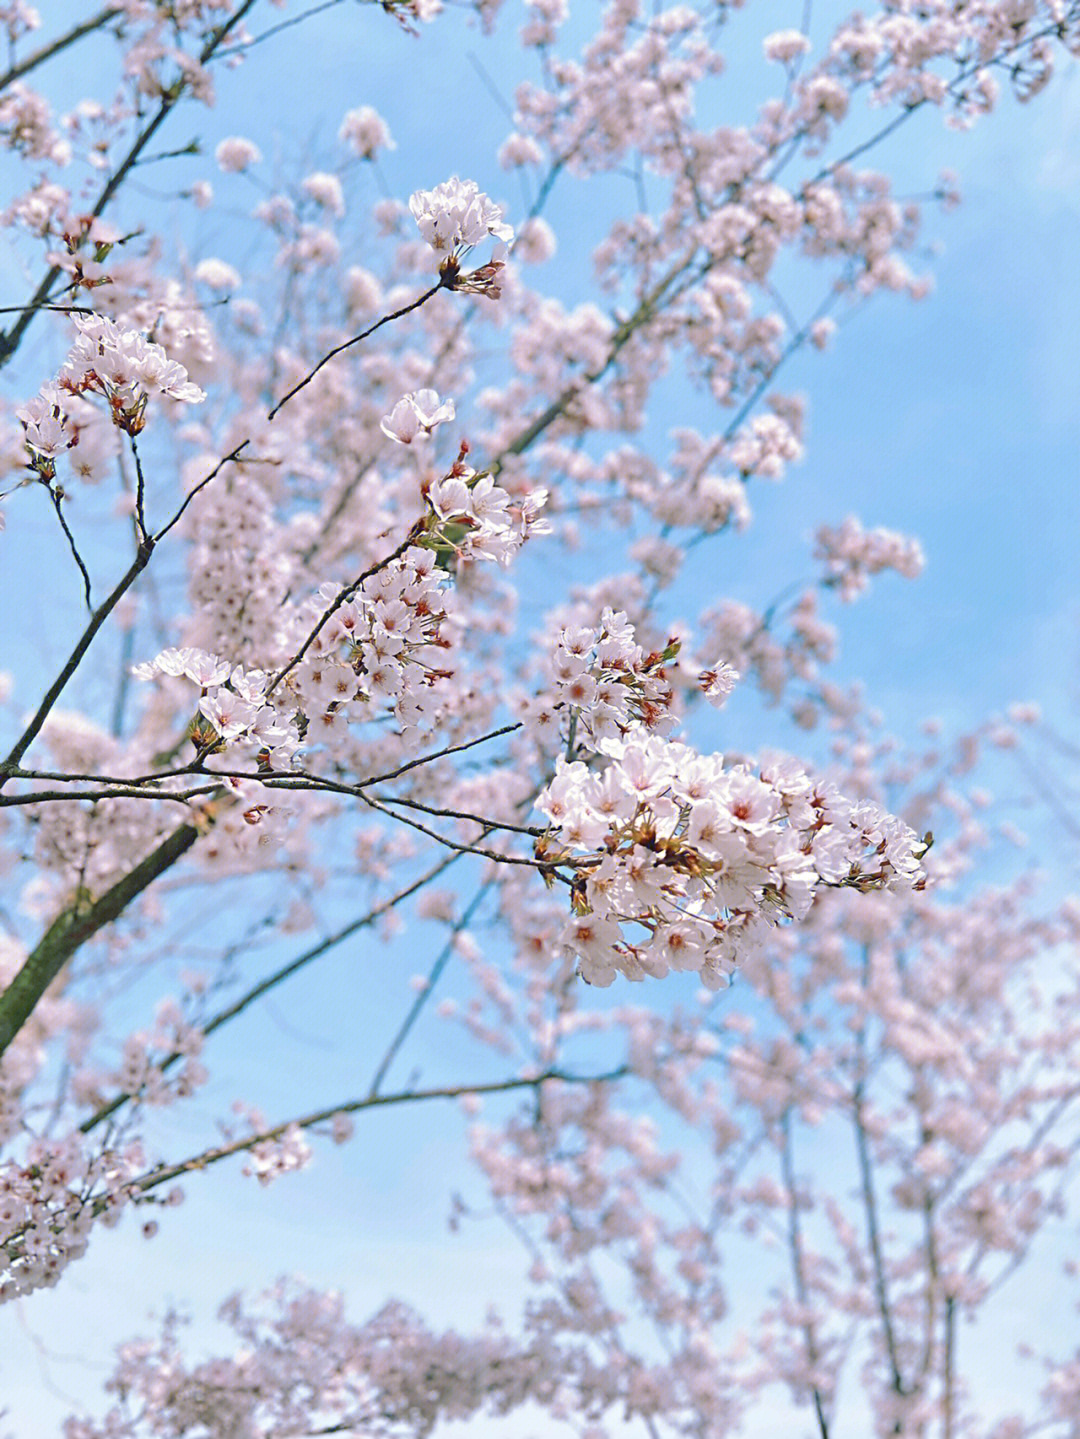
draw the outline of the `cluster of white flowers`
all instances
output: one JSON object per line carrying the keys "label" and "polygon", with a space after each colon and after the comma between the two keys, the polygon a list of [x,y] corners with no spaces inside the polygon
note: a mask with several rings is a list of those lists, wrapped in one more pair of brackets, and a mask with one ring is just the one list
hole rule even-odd
{"label": "cluster of white flowers", "polygon": [[601,739],[618,737],[637,724],[654,731],[669,728],[675,721],[671,708],[674,696],[666,670],[678,653],[678,641],[670,641],[665,649],[647,653],[636,641],[634,628],[624,612],[605,607],[598,626],[574,625],[563,628],[548,661],[548,682],[543,691],[523,703],[521,710],[526,723],[540,737],[561,719],[560,730],[564,739],[573,735],[574,745],[595,749]]}
{"label": "cluster of white flowers", "polygon": [[[465,463],[469,445],[462,441],[456,461],[444,476],[426,485],[425,494],[429,508],[426,526],[418,543],[448,555],[452,553],[461,558],[488,558],[506,564],[528,536],[550,532],[550,526],[539,517],[547,499],[547,490],[536,490],[516,500],[486,472],[477,472]],[[382,432],[399,444],[409,445],[419,438],[429,436],[437,426],[455,419],[454,400],[442,400],[433,388],[405,394],[381,421]]]}
{"label": "cluster of white flowers", "polygon": [[548,522],[540,516],[547,499],[547,490],[534,490],[522,498],[514,499],[509,492],[497,485],[490,473],[473,471],[460,457],[449,473],[427,487],[427,499],[431,510],[425,542],[445,554],[452,552],[460,559],[484,558],[507,565],[527,538],[551,531]]}
{"label": "cluster of white flowers", "polygon": [[36,1139],[30,1144],[25,1164],[11,1162],[0,1166],[0,1304],[57,1283],[67,1265],[84,1254],[95,1217],[113,1218],[130,1197],[127,1186],[136,1173],[141,1155],[136,1148],[126,1156],[111,1150],[88,1159],[78,1133],[59,1140]]}
{"label": "cluster of white flowers", "polygon": [[56,457],[75,443],[75,432],[68,427],[64,401],[55,382],[46,382],[36,396],[14,412],[25,429],[25,442],[30,452],[32,467],[51,471]]}
{"label": "cluster of white flowers", "polygon": [[473,1415],[505,1415],[536,1393],[549,1398],[556,1390],[560,1413],[586,1407],[581,1391],[600,1392],[607,1373],[584,1354],[576,1354],[572,1380],[564,1379],[561,1355],[547,1335],[523,1341],[506,1334],[493,1318],[477,1335],[434,1332],[400,1301],[390,1301],[360,1327],[347,1322],[342,1294],[300,1289],[295,1281],[280,1281],[272,1290],[250,1302],[238,1293],[227,1300],[217,1315],[236,1340],[235,1352],[189,1363],[181,1348],[179,1326],[167,1319],[159,1339],[139,1339],[119,1347],[116,1368],[106,1387],[117,1402],[99,1419],[70,1417],[63,1426],[64,1439],[136,1439],[147,1434],[144,1421],[148,1414],[160,1435],[202,1435],[206,1439],[233,1439],[312,1432],[364,1435],[368,1439],[424,1439],[449,1421],[462,1430]]}
{"label": "cluster of white flowers", "polygon": [[245,1175],[255,1177],[264,1187],[283,1174],[306,1168],[311,1161],[312,1151],[299,1125],[291,1123],[278,1138],[260,1141],[252,1147],[242,1171]]}
{"label": "cluster of white flowers", "polygon": [[[133,1033],[124,1042],[121,1062],[115,1069],[102,1076],[97,1088],[102,1092],[109,1090],[137,1098],[142,1103],[159,1107],[188,1096],[207,1081],[207,1070],[200,1060],[204,1039],[204,1033],[186,1020],[179,1004],[174,999],[166,999],[157,1006],[154,1028]],[[166,1068],[163,1059],[183,1056],[183,1063]],[[81,1079],[82,1093],[87,1093],[88,1076]]]}
{"label": "cluster of white flowers", "polygon": [[189,380],[185,367],[169,358],[164,348],[133,329],[125,329],[103,316],[76,314],[72,317],[80,333],[62,367],[58,379],[42,386],[39,394],[15,412],[22,423],[31,466],[49,480],[55,473],[55,457],[77,444],[82,426],[72,423],[70,397],[97,393],[107,398],[112,423],[132,436],[143,431],[149,394],[158,393],[186,403],[198,403],[206,397],[203,391]]}
{"label": "cluster of white flowers", "polygon": [[908,887],[920,881],[923,847],[912,830],[871,803],[853,801],[811,779],[796,761],[778,758],[754,771],[742,764],[726,769],[722,755],[699,755],[686,745],[639,733],[599,743],[609,762],[602,770],[559,759],[555,776],[536,803],[551,823],[553,835],[541,848],[551,858],[559,845],[577,864],[573,915],[562,930],[561,943],[577,957],[585,980],[608,986],[619,972],[636,980],[680,970],[697,972],[707,987],[722,987],[765,925],[805,916],[821,887],[848,886],[863,890]]}
{"label": "cluster of white flowers", "polygon": [[811,48],[811,44],[807,36],[800,30],[788,29],[772,33],[763,41],[763,51],[767,60],[787,65],[807,54]]}
{"label": "cluster of white flowers", "polygon": [[397,148],[385,121],[372,106],[362,106],[346,112],[338,132],[338,140],[350,146],[362,159],[373,159],[377,150]]}
{"label": "cluster of white flowers", "polygon": [[145,406],[145,397],[151,391],[188,403],[198,403],[205,399],[205,392],[189,380],[185,366],[169,359],[163,347],[150,341],[138,331],[124,329],[104,316],[76,314],[73,318],[80,334],[61,370],[58,384],[74,393],[93,391],[106,395],[115,410],[126,412],[139,404]]}
{"label": "cluster of white flowers", "polygon": [[242,172],[262,159],[262,153],[254,143],[245,137],[233,136],[222,140],[215,148],[215,159],[220,169],[226,173],[237,173]]}
{"label": "cluster of white flowers", "polygon": [[185,678],[201,688],[197,716],[192,727],[192,739],[202,748],[215,751],[227,745],[254,745],[271,768],[287,767],[300,744],[294,716],[284,714],[266,694],[271,677],[261,670],[247,670],[217,655],[195,648],[167,648],[149,662],[132,667],[133,676],[147,681],[158,675]]}
{"label": "cluster of white flowers", "polygon": [[441,423],[453,421],[456,413],[453,400],[440,401],[440,397],[434,389],[427,388],[416,392],[410,392],[397,401],[391,412],[382,418],[380,427],[384,434],[399,443],[409,445],[419,436],[428,436]]}
{"label": "cluster of white flowers", "polygon": [[470,180],[464,182],[455,176],[430,191],[418,190],[410,198],[409,207],[423,238],[437,253],[445,255],[460,255],[485,240],[489,236],[508,245],[515,238],[513,228],[502,221],[502,210]]}
{"label": "cluster of white flowers", "polygon": [[[432,722],[433,686],[448,674],[445,663],[448,644],[442,633],[450,597],[432,551],[416,547],[366,580],[357,598],[337,607],[286,681],[306,720],[306,742],[320,742],[335,751],[347,740],[350,720],[369,720],[388,702],[403,728],[425,727]],[[339,597],[339,587],[328,582],[298,616],[295,634],[301,635]]]}
{"label": "cluster of white flowers", "polygon": [[838,589],[842,599],[848,601],[867,588],[869,576],[891,569],[909,579],[918,578],[925,565],[924,553],[918,540],[880,526],[867,532],[856,517],[849,516],[839,527],[821,526],[816,533],[816,558],[825,561],[829,583]]}

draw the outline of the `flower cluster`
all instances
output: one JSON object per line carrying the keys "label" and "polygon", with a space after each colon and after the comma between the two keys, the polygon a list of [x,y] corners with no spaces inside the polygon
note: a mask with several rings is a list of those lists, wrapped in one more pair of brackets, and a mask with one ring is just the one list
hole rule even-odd
{"label": "flower cluster", "polygon": [[290,1124],[278,1137],[261,1140],[252,1147],[242,1172],[247,1176],[254,1177],[264,1187],[280,1176],[307,1167],[311,1160],[312,1151],[298,1124]]}
{"label": "flower cluster", "polygon": [[458,257],[490,236],[509,245],[514,239],[514,229],[503,221],[501,209],[470,180],[464,181],[455,176],[429,191],[417,190],[410,198],[409,207],[424,240],[439,254]]}
{"label": "flower cluster", "polygon": [[349,1323],[342,1295],[298,1288],[297,1282],[282,1281],[253,1303],[235,1294],[218,1311],[236,1343],[235,1352],[199,1362],[187,1360],[175,1320],[166,1320],[160,1338],[127,1343],[119,1350],[116,1369],[107,1386],[116,1402],[102,1419],[70,1418],[63,1427],[64,1439],[136,1439],[147,1434],[147,1416],[161,1433],[202,1435],[209,1439],[310,1432],[363,1434],[368,1439],[425,1439],[448,1421],[461,1427],[473,1415],[500,1416],[537,1397],[561,1416],[603,1387],[605,1369],[583,1353],[565,1356],[546,1335],[512,1338],[492,1318],[476,1335],[433,1331],[405,1305],[391,1300],[361,1326]]}
{"label": "flower cluster", "polygon": [[[44,386],[39,399],[27,407],[41,439],[54,447],[61,441],[54,425],[63,426],[64,418],[55,393],[57,389],[76,395],[98,393],[107,399],[114,424],[133,436],[145,427],[145,413],[150,393],[159,393],[181,402],[198,403],[206,397],[203,391],[189,380],[185,367],[169,359],[163,347],[103,316],[77,314],[72,317],[80,333],[63,366],[55,386]],[[44,454],[30,434],[28,422],[28,442]],[[40,432],[44,422],[48,432]]]}
{"label": "flower cluster", "polygon": [[[100,1088],[107,1088],[137,1099],[142,1103],[160,1107],[190,1095],[207,1080],[207,1072],[200,1059],[204,1038],[203,1032],[185,1018],[176,1000],[166,999],[156,1008],[154,1029],[139,1031],[128,1036],[123,1045],[122,1060],[116,1069],[103,1076]],[[86,1092],[87,1081],[83,1079],[82,1088]]]}
{"label": "flower cluster", "polygon": [[528,538],[550,532],[550,525],[540,516],[547,499],[547,490],[534,490],[517,499],[498,485],[489,473],[475,471],[464,461],[469,448],[463,441],[457,459],[448,473],[425,487],[429,514],[417,529],[417,543],[438,552],[442,564],[454,569],[458,560],[489,559],[505,565]]}
{"label": "flower cluster", "polygon": [[817,531],[815,557],[826,564],[827,583],[836,588],[844,601],[849,601],[866,589],[870,576],[891,569],[910,579],[918,578],[925,565],[924,553],[918,540],[882,527],[867,531],[856,517],[850,515],[839,527],[821,526]]}
{"label": "flower cluster", "polygon": [[0,1303],[56,1284],[67,1265],[84,1254],[96,1215],[114,1215],[130,1196],[126,1187],[137,1172],[140,1156],[137,1150],[126,1156],[110,1150],[89,1159],[78,1134],[59,1140],[36,1139],[31,1143],[25,1164],[10,1162],[0,1166]]}
{"label": "flower cluster", "polygon": [[299,737],[294,720],[266,695],[271,676],[260,670],[247,670],[217,655],[193,647],[163,649],[152,661],[132,667],[134,677],[148,681],[158,674],[187,679],[201,688],[197,714],[191,725],[191,738],[202,753],[217,752],[229,745],[255,745],[267,767],[287,767],[299,746]]}
{"label": "flower cluster", "polygon": [[548,683],[541,693],[523,703],[523,717],[536,734],[549,733],[558,716],[562,716],[562,739],[595,750],[602,739],[617,738],[638,724],[657,732],[671,727],[675,720],[672,710],[674,695],[666,670],[679,653],[679,642],[671,639],[665,648],[647,653],[635,639],[635,630],[625,612],[604,607],[598,626],[570,625],[563,628],[548,662]]}
{"label": "flower cluster", "polygon": [[[302,715],[307,743],[321,742],[335,751],[347,740],[350,720],[368,720],[389,702],[403,728],[428,727],[433,721],[433,690],[438,681],[450,675],[445,663],[449,640],[442,634],[451,598],[433,552],[413,546],[403,556],[364,581],[358,597],[338,606],[316,635],[300,664],[288,674],[286,683]],[[323,614],[340,596],[338,587],[328,582],[300,616],[296,633],[310,627],[311,618]]]}
{"label": "flower cluster", "polygon": [[386,122],[372,107],[366,105],[345,112],[338,133],[338,140],[353,149],[360,158],[372,160],[378,150],[396,148]]}
{"label": "flower cluster", "polygon": [[42,385],[40,393],[14,412],[22,423],[25,433],[25,443],[30,454],[30,466],[50,480],[55,473],[55,458],[76,443],[76,434],[69,426],[63,398],[55,381]]}
{"label": "flower cluster", "polygon": [[383,433],[398,443],[408,445],[420,436],[429,436],[440,423],[454,421],[456,412],[453,400],[440,401],[440,397],[434,389],[428,388],[406,394],[396,403],[390,413],[381,420],[380,427]]}
{"label": "flower cluster", "polygon": [[240,173],[262,160],[261,151],[254,143],[245,137],[233,136],[222,140],[215,148],[215,159],[220,169],[226,173]]}
{"label": "flower cluster", "polygon": [[797,763],[781,758],[754,771],[742,763],[727,769],[721,755],[699,755],[686,745],[638,733],[623,739],[601,740],[599,748],[609,761],[602,770],[559,759],[554,779],[536,802],[553,827],[537,848],[547,859],[559,852],[575,861],[574,912],[560,936],[588,982],[608,986],[619,972],[636,980],[680,970],[697,972],[707,987],[721,988],[765,925],[805,916],[822,886],[850,886],[864,891],[918,885],[924,846],[909,828],[870,802],[856,802],[811,779]]}

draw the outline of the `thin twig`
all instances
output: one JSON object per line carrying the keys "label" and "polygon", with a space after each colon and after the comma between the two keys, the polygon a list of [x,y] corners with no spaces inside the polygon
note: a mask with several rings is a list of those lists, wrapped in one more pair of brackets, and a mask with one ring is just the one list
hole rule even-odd
{"label": "thin twig", "polygon": [[[416,996],[404,1020],[392,1039],[374,1074],[368,1093],[373,1098],[377,1096],[379,1088],[397,1054],[430,998],[439,979],[454,950],[454,944],[458,936],[472,918],[492,886],[492,881],[488,880],[481,884],[471,901],[453,925],[445,944],[431,967],[423,989]],[[448,863],[460,857],[455,855]]]}
{"label": "thin twig", "polygon": [[147,530],[145,520],[145,478],[137,446],[136,438],[133,433],[130,437],[130,446],[136,469],[136,488],[134,517],[135,521],[137,542],[141,544],[147,536]]}
{"label": "thin twig", "polygon": [[461,844],[451,840],[418,821],[394,812],[365,792],[359,791],[359,797],[365,804],[392,819],[408,826],[441,844],[458,852],[474,854],[500,863],[521,865],[533,868],[569,883],[552,862],[524,856],[510,855],[467,844]]}
{"label": "thin twig", "polygon": [[467,741],[453,745],[409,761],[393,770],[370,778],[364,781],[364,785],[368,785],[390,781],[415,768],[424,765],[451,754],[458,753],[507,734],[515,732],[523,727],[520,721],[506,725]]}
{"label": "thin twig", "polygon": [[298,15],[278,23],[259,34],[219,52],[215,59],[225,59],[239,55],[245,55],[253,48],[287,29],[300,24],[315,15],[340,5],[343,0],[322,0],[322,3],[317,4]]}
{"label": "thin twig", "polygon": [[245,439],[228,454],[218,461],[208,475],[196,484],[186,497],[172,518],[152,539],[155,544],[167,535],[179,521],[194,498],[203,489],[218,475],[225,465],[238,459],[251,442],[250,439]]}
{"label": "thin twig", "polygon": [[477,824],[489,831],[503,831],[522,834],[534,838],[542,836],[546,831],[542,827],[518,825],[506,822],[495,821],[476,814],[428,805],[416,800],[398,796],[378,795],[372,797],[384,803],[400,805],[421,811],[432,816],[463,820]]}
{"label": "thin twig", "polygon": [[325,354],[310,372],[278,401],[268,413],[268,419],[272,420],[285,404],[302,389],[309,384],[327,363],[341,353],[367,338],[382,326],[392,320],[398,319],[420,307],[446,286],[441,278],[439,282],[407,305],[396,311],[382,317],[366,330],[335,347]]}
{"label": "thin twig", "polygon": [[[597,1084],[617,1081],[629,1072],[624,1065],[614,1070],[594,1075],[578,1075],[549,1068],[533,1076],[501,1081],[440,1087],[424,1090],[411,1090],[384,1096],[368,1096],[325,1108],[246,1137],[212,1148],[179,1163],[153,1170],[129,1183],[126,1187],[135,1194],[144,1194],[189,1172],[202,1170],[233,1155],[249,1151],[257,1145],[278,1140],[292,1129],[308,1129],[331,1120],[339,1115],[436,1099],[459,1099],[464,1097],[516,1092],[525,1089],[536,1089],[551,1081],[572,1084]],[[95,1204],[95,1212],[103,1212],[106,1206],[102,1199]]]}
{"label": "thin twig", "polygon": [[42,482],[48,493],[71,553],[79,570],[83,583],[84,600],[88,612],[93,613],[90,577],[86,566],[80,554],[72,532],[62,511],[62,492],[49,481],[43,479]]}
{"label": "thin twig", "polygon": [[14,795],[10,794],[0,794],[0,808],[25,806],[54,801],[72,803],[78,801],[95,801],[124,798],[167,800],[186,804],[192,799],[215,793],[220,789],[220,785],[216,783],[183,791],[150,790],[134,787],[117,787],[105,789],[84,791],[38,791]]}
{"label": "thin twig", "polygon": [[[361,930],[370,927],[380,918],[422,888],[456,862],[461,856],[449,854],[407,886],[265,977],[236,1000],[199,1028],[204,1037],[208,1037],[242,1013],[263,996]],[[80,1133],[87,1134],[137,1095],[122,1092],[101,1106],[79,1126]],[[157,1068],[163,1075],[184,1056],[178,1051],[166,1057]]]}
{"label": "thin twig", "polygon": [[134,561],[112,592],[95,612],[64,666],[44,697],[30,722],[0,767],[0,790],[41,729],[52,708],[70,680],[100,628],[149,561],[155,542],[151,537],[140,546]]}
{"label": "thin twig", "polygon": [[[784,1181],[788,1194],[787,1204],[789,1225],[788,1234],[797,1301],[804,1314],[810,1315],[809,1292],[806,1280],[796,1177],[793,1164],[790,1110],[785,1110],[781,1123],[783,1142],[781,1148],[781,1162]],[[823,1395],[818,1387],[816,1370],[821,1358],[818,1347],[812,1318],[807,1317],[803,1325],[808,1363],[812,1373],[811,1390],[820,1439],[830,1439]]]}
{"label": "thin twig", "polygon": [[96,29],[100,28],[110,20],[121,13],[120,7],[109,6],[91,18],[78,24],[63,35],[34,51],[23,60],[11,66],[0,78],[0,91],[32,70]]}

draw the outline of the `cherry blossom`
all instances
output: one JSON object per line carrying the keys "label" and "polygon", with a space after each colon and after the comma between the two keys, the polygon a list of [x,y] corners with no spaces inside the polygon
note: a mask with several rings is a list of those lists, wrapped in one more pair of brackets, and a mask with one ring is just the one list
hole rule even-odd
{"label": "cherry blossom", "polygon": [[455,176],[429,191],[418,190],[410,197],[409,208],[424,240],[438,253],[458,257],[490,236],[508,245],[514,238],[513,228],[502,220],[502,211],[471,181],[462,181]]}
{"label": "cherry blossom", "polygon": [[[176,1324],[121,1349],[103,1412],[88,1395],[67,1438],[353,1432],[425,1436],[452,1422],[509,1415],[595,1439],[633,1427],[658,1439],[768,1428],[891,1435],[1072,1433],[1078,1365],[1066,1339],[1008,1413],[978,1392],[967,1334],[1076,1198],[1077,903],[1038,897],[999,844],[1020,834],[991,789],[1030,783],[1055,820],[1053,855],[1077,832],[1060,773],[1032,756],[1055,739],[1035,704],[1001,702],[952,745],[939,724],[919,750],[887,737],[841,655],[847,602],[921,572],[924,554],[881,492],[873,516],[824,524],[777,566],[771,543],[787,480],[814,441],[813,400],[849,316],[887,296],[928,297],[926,210],[955,200],[951,179],[898,188],[878,166],[930,111],[963,128],[1042,89],[1080,43],[1074,3],[887,4],[866,14],[721,18],[739,6],[611,7],[571,17],[564,0],[531,0],[516,19],[479,0],[476,17],[528,51],[487,152],[513,180],[506,207],[460,176],[408,195],[432,157],[396,151],[387,121],[364,104],[341,119],[337,155],[296,154],[254,115],[251,139],[222,133],[246,67],[300,26],[335,25],[365,65],[384,51],[367,33],[436,18],[435,0],[270,13],[246,0],[120,1],[78,18],[1,0],[0,140],[11,176],[0,214],[16,284],[0,332],[13,397],[0,414],[6,572],[51,598],[48,620],[0,678],[0,865],[9,888],[0,943],[0,1306],[63,1281],[104,1225],[180,1243],[184,1187],[232,1164],[263,1204],[336,1143],[370,1144],[367,1110],[459,1103],[472,1167],[450,1219],[501,1218],[529,1256],[528,1298],[473,1332],[439,1333],[394,1301],[358,1324],[339,1297],[282,1284],[263,1301],[226,1300],[235,1352],[188,1360]],[[270,1106],[240,1023],[358,936],[380,963],[348,966],[349,998],[326,1015],[326,1051],[356,1057],[356,1089]],[[715,88],[746,40],[763,90],[753,114],[718,113]],[[467,89],[432,125],[475,124]],[[305,114],[285,66],[281,114]],[[455,1026],[453,1044],[432,1049],[434,1022]],[[284,1028],[278,1076],[293,1072]]]}
{"label": "cherry blossom", "polygon": [[382,419],[380,427],[385,435],[401,444],[410,444],[420,435],[428,436],[440,424],[452,421],[455,417],[455,408],[453,400],[441,401],[436,391],[431,388],[404,395],[395,405],[391,412]]}
{"label": "cherry blossom", "polygon": [[243,137],[233,136],[221,141],[215,149],[215,160],[222,171],[228,173],[243,172],[262,159],[261,151],[253,142]]}

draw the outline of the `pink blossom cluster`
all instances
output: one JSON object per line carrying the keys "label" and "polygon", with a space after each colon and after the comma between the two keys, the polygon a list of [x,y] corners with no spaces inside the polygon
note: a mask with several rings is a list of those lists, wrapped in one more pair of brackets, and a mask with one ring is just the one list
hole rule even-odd
{"label": "pink blossom cluster", "polygon": [[43,385],[39,394],[15,412],[22,422],[32,465],[52,477],[56,456],[79,443],[80,430],[68,413],[72,398],[91,393],[105,396],[113,424],[133,436],[143,430],[149,394],[158,393],[178,401],[197,404],[206,394],[188,379],[186,368],[168,357],[163,347],[134,330],[125,329],[103,316],[76,314],[72,317],[80,333],[56,380]]}
{"label": "pink blossom cluster", "polygon": [[215,752],[231,745],[255,746],[268,766],[287,768],[301,741],[293,717],[268,699],[267,690],[271,677],[263,671],[250,670],[195,647],[163,649],[152,661],[134,667],[132,673],[137,679],[148,680],[160,675],[187,679],[202,691],[198,703],[199,718],[192,723],[192,739],[201,750]]}
{"label": "pink blossom cluster", "polygon": [[678,971],[697,972],[707,988],[723,987],[745,954],[761,941],[769,925],[806,917],[822,888],[908,889],[924,881],[921,859],[925,849],[912,830],[872,802],[851,800],[811,777],[795,762],[781,757],[753,770],[743,763],[726,768],[722,755],[700,755],[684,744],[633,732],[624,738],[600,740],[598,748],[609,762],[601,769],[559,759],[555,777],[536,802],[551,824],[551,839],[543,842],[546,854],[555,842],[576,860],[573,912],[559,939],[578,959],[581,974],[589,983],[609,986],[620,972],[634,981]]}
{"label": "pink blossom cluster", "polygon": [[250,1148],[242,1173],[256,1178],[261,1186],[265,1187],[278,1177],[307,1167],[312,1158],[312,1151],[299,1126],[292,1123],[279,1135],[272,1139],[261,1140]]}
{"label": "pink blossom cluster", "polygon": [[921,574],[925,564],[924,554],[919,540],[882,527],[867,531],[857,517],[850,516],[839,526],[821,526],[816,533],[816,558],[825,562],[827,583],[837,588],[843,600],[849,601],[866,589],[869,577],[887,570],[893,570],[909,579],[915,579]]}
{"label": "pink blossom cluster", "polygon": [[80,1074],[78,1086],[80,1096],[88,1100],[100,1100],[103,1095],[117,1092],[143,1104],[161,1107],[187,1097],[206,1082],[208,1073],[200,1058],[204,1041],[203,1032],[186,1018],[177,1000],[165,999],[156,1008],[153,1028],[132,1033],[124,1041],[121,1062],[112,1070],[96,1073],[87,1069]]}
{"label": "pink blossom cluster", "polygon": [[502,218],[502,210],[470,180],[463,181],[456,176],[430,190],[418,190],[410,196],[409,207],[424,240],[438,254],[458,257],[490,237],[507,244],[513,242],[514,230]]}
{"label": "pink blossom cluster", "polygon": [[530,538],[550,533],[551,527],[542,514],[547,501],[547,490],[534,489],[516,498],[498,484],[490,473],[475,471],[463,461],[468,448],[463,446],[456,462],[447,474],[426,487],[426,497],[430,513],[422,542],[447,555],[452,554],[461,560],[488,559],[507,566],[523,544]]}
{"label": "pink blossom cluster", "polygon": [[[350,723],[365,722],[389,705],[402,727],[431,727],[437,702],[433,690],[447,676],[446,653],[450,642],[444,633],[453,600],[433,551],[411,546],[404,555],[365,580],[357,598],[337,605],[285,682],[306,720],[305,743],[325,745],[332,753],[347,745]],[[340,598],[339,587],[327,583],[293,621],[292,633],[299,637]]]}
{"label": "pink blossom cluster", "polygon": [[55,458],[76,443],[76,435],[68,425],[68,417],[65,411],[65,399],[55,382],[46,382],[36,396],[14,412],[22,423],[25,433],[25,444],[30,453],[30,463],[35,468],[44,467],[47,472],[53,470]]}
{"label": "pink blossom cluster", "polygon": [[678,641],[670,641],[665,648],[647,654],[635,639],[635,630],[625,612],[605,607],[596,626],[577,624],[563,627],[547,662],[549,682],[541,692],[522,702],[521,712],[529,728],[541,737],[559,723],[564,741],[595,750],[601,739],[618,737],[638,725],[654,731],[668,730],[676,723],[672,708],[675,699],[668,670],[679,651]]}
{"label": "pink blossom cluster", "polygon": [[373,107],[365,105],[345,112],[338,133],[338,140],[352,148],[362,159],[373,159],[378,150],[396,148],[386,122]]}
{"label": "pink blossom cluster", "polygon": [[64,1439],[133,1439],[146,1434],[145,1415],[175,1434],[198,1432],[210,1439],[320,1431],[363,1434],[374,1439],[425,1439],[441,1422],[507,1414],[531,1397],[551,1406],[561,1418],[576,1409],[582,1395],[603,1385],[603,1367],[569,1345],[565,1364],[561,1345],[539,1333],[525,1340],[513,1337],[493,1320],[475,1335],[434,1331],[401,1301],[390,1301],[362,1325],[349,1322],[340,1293],[315,1291],[284,1280],[252,1304],[236,1294],[223,1304],[218,1318],[234,1332],[238,1346],[234,1355],[192,1363],[185,1358],[176,1322],[167,1322],[159,1338],[125,1343],[108,1387],[116,1402],[102,1421],[71,1418],[63,1428]]}
{"label": "pink blossom cluster", "polygon": [[77,1133],[58,1140],[33,1139],[28,1146],[25,1162],[10,1160],[0,1165],[0,1304],[57,1283],[67,1266],[85,1253],[94,1220],[115,1221],[130,1196],[127,1186],[142,1166],[142,1150],[134,1145],[123,1151],[105,1150],[94,1154]]}
{"label": "pink blossom cluster", "polygon": [[134,434],[141,430],[148,396],[154,392],[185,403],[198,403],[205,399],[205,392],[190,381],[185,367],[168,357],[163,347],[136,331],[122,328],[104,316],[75,314],[73,318],[80,334],[61,370],[58,382],[59,386],[76,394],[90,392],[103,394],[108,401],[116,424]]}

